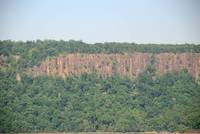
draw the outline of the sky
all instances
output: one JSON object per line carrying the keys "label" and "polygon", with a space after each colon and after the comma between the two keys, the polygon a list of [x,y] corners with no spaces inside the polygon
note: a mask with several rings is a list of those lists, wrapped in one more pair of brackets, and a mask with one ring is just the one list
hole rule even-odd
{"label": "sky", "polygon": [[188,43],[200,44],[200,0],[0,0],[0,40],[24,40],[22,41],[40,39],[71,40],[69,39],[80,40],[90,43],[103,42],[124,42],[147,43],[171,43],[175,44]]}

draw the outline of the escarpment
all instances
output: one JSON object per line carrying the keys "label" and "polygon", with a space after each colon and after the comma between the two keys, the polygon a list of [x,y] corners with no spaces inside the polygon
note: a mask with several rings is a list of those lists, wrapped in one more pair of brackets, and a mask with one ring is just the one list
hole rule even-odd
{"label": "escarpment", "polygon": [[170,71],[175,71],[177,72],[183,69],[187,69],[190,74],[197,79],[199,77],[200,69],[200,53],[180,53],[176,54],[170,53],[163,53],[155,55],[156,67],[156,71],[160,73],[161,74],[163,74]]}
{"label": "escarpment", "polygon": [[107,76],[111,75],[115,73],[121,75],[131,75],[135,76],[144,71],[147,65],[149,64],[150,60],[152,54],[139,53],[129,54],[82,54],[76,53],[78,54],[68,54],[64,56],[61,56],[51,60],[47,60],[36,66],[34,66],[31,70],[30,68],[30,73],[34,76],[43,75],[47,74],[48,75],[55,75],[66,76],[72,74],[79,75],[83,73],[90,72],[97,72],[97,73],[102,75]]}
{"label": "escarpment", "polygon": [[[68,54],[51,59],[47,59],[39,64],[30,69],[28,73],[34,76],[45,75],[57,75],[65,77],[71,74],[75,75],[79,75],[83,73],[95,72],[101,75],[105,76],[109,76],[113,74],[118,74],[122,76],[126,75],[131,76],[136,76],[144,71],[149,64],[155,64],[156,73],[163,74],[170,71],[175,71],[177,72],[183,69],[187,69],[188,71],[193,77],[198,78],[200,70],[200,53],[162,53],[158,54],[144,53],[135,52],[137,53],[121,54],[86,54],[76,53]],[[151,62],[154,61],[154,63]]]}

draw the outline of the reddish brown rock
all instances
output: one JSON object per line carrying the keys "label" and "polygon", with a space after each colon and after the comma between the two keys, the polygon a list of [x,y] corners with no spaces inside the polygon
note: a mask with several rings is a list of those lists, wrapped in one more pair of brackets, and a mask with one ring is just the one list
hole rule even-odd
{"label": "reddish brown rock", "polygon": [[144,71],[147,65],[149,64],[150,60],[152,54],[143,53],[123,54],[83,54],[78,53],[74,54],[68,54],[64,56],[60,56],[56,58],[51,60],[47,59],[47,60],[29,70],[29,73],[34,76],[43,75],[47,74],[48,75],[57,75],[62,76],[64,77],[69,75],[70,74],[79,75],[83,73],[90,72],[96,72],[104,76],[108,76],[113,74],[114,73],[120,74],[121,75],[125,75],[136,76],[140,73]]}
{"label": "reddish brown rock", "polygon": [[143,72],[150,63],[153,57],[155,60],[156,69],[157,73],[163,74],[169,71],[179,71],[182,69],[187,69],[191,75],[197,78],[200,71],[200,53],[180,53],[176,54],[172,53],[163,53],[154,55],[149,53],[142,53],[120,54],[85,54],[75,53],[73,54],[67,54],[50,60],[48,59],[45,61],[29,70],[29,73],[34,76],[43,75],[57,75],[65,77],[71,74],[78,75],[83,73],[96,72],[101,75],[105,76],[109,76],[116,73],[122,76],[126,75],[131,76],[136,76],[140,73]]}
{"label": "reddish brown rock", "polygon": [[16,76],[16,81],[21,81],[21,77],[19,73],[17,73]]}
{"label": "reddish brown rock", "polygon": [[200,72],[200,53],[176,53],[178,54],[170,53],[163,53],[155,55],[156,67],[157,72],[161,74],[163,74],[169,71],[179,71],[183,69],[187,69],[188,71],[193,77],[197,78],[200,76],[198,76]]}

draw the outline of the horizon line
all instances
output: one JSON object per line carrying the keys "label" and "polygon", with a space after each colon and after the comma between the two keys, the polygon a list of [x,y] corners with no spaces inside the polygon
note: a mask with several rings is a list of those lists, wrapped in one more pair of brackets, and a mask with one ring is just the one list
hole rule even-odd
{"label": "horizon line", "polygon": [[128,41],[105,41],[90,42],[79,39],[53,39],[47,38],[45,39],[25,39],[27,40],[19,39],[0,39],[0,42],[6,41],[17,42],[24,42],[22,43],[30,42],[45,41],[59,41],[57,42],[61,41],[68,42],[73,41],[80,42],[88,44],[94,44],[103,43],[101,44],[110,43],[123,43],[134,44],[143,45],[141,44],[148,45],[153,45],[151,44],[160,45],[200,45],[200,41],[199,43],[192,42],[194,43],[190,42],[191,43],[187,42],[184,42],[180,43],[182,42],[177,43],[173,42],[175,43],[170,42],[172,43],[168,42],[148,42],[150,43],[144,42],[142,42],[138,43],[140,42]]}

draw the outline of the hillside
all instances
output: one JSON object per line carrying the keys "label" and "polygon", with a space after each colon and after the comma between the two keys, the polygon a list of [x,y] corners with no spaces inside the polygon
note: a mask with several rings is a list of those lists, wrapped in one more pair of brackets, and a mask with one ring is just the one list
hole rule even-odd
{"label": "hillside", "polygon": [[102,131],[123,132],[166,131],[172,132],[177,131],[181,132],[199,130],[200,128],[200,89],[199,81],[200,63],[200,45],[188,44],[177,45],[122,43],[104,43],[88,44],[81,41],[60,41],[48,40],[44,41],[39,40],[35,41],[20,42],[8,41],[0,41],[0,126],[0,132],[94,132]]}

